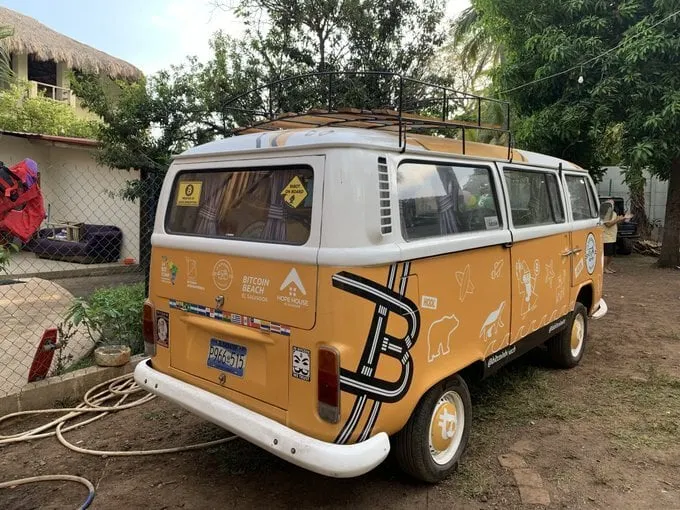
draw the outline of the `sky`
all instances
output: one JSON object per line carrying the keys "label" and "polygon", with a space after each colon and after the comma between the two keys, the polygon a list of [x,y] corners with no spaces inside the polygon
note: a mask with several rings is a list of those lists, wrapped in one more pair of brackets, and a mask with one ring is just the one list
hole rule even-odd
{"label": "sky", "polygon": [[[237,37],[244,31],[241,24],[230,12],[214,8],[212,0],[114,0],[110,1],[92,0],[0,0],[0,5],[32,17],[61,33],[135,65],[148,75],[174,64],[180,64],[187,55],[194,55],[203,61],[211,55],[209,40],[213,33],[220,29],[230,35]],[[469,5],[469,0],[448,0],[447,15],[452,17]],[[224,2],[235,4],[236,0]]]}

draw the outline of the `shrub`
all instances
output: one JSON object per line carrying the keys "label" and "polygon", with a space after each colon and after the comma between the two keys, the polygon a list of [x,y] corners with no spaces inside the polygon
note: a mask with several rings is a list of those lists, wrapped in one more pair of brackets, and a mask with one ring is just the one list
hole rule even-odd
{"label": "shrub", "polygon": [[95,346],[116,344],[129,346],[134,355],[143,352],[142,319],[142,313],[145,296],[145,284],[141,282],[137,284],[98,289],[87,299],[79,298],[75,300],[69,309],[65,321],[71,321],[75,326],[84,325]]}
{"label": "shrub", "polygon": [[68,105],[42,96],[28,98],[28,86],[26,82],[12,84],[8,90],[0,90],[0,129],[15,131],[86,138],[95,138],[99,127],[96,122],[82,119],[77,116],[75,110]]}

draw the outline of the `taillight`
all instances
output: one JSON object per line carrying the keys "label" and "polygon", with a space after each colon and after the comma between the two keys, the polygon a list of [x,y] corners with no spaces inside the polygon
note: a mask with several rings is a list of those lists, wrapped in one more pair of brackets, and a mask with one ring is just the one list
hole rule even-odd
{"label": "taillight", "polygon": [[156,338],[155,315],[155,308],[152,302],[146,299],[143,306],[143,324],[142,326],[145,350],[145,355],[154,356],[156,353]]}
{"label": "taillight", "polygon": [[318,355],[318,372],[317,376],[318,392],[318,414],[324,420],[331,423],[338,423],[340,416],[340,357],[338,351],[331,347],[324,346],[319,348]]}

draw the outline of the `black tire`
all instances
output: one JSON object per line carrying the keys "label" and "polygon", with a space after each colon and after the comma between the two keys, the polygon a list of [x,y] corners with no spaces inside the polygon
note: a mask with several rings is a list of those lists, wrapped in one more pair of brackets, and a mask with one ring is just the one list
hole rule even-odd
{"label": "black tire", "polygon": [[624,238],[619,240],[617,248],[617,253],[623,255],[630,255],[633,250],[633,240]]}
{"label": "black tire", "polygon": [[[547,345],[549,355],[553,362],[560,368],[573,368],[579,364],[584,354],[587,340],[588,326],[588,313],[586,308],[582,303],[577,302],[570,320],[567,327],[560,333],[554,337],[548,340]],[[579,327],[577,323],[581,320],[582,334],[582,340],[576,353],[572,346],[572,332],[576,333],[573,328]]]}
{"label": "black tire", "polygon": [[[455,470],[468,442],[472,416],[470,393],[464,380],[460,376],[456,375],[431,388],[421,399],[404,428],[393,437],[393,449],[395,458],[402,471],[419,480],[429,483],[436,483],[447,477]],[[451,448],[455,450],[452,457],[444,462],[436,462],[434,457],[430,450],[432,427],[435,411],[449,404],[440,402],[444,396],[455,398],[452,393],[459,397],[458,407],[462,403],[463,414],[462,433],[457,444],[458,432],[453,432]],[[445,425],[440,425],[442,429],[442,439],[448,431]],[[451,453],[444,451],[447,455]]]}

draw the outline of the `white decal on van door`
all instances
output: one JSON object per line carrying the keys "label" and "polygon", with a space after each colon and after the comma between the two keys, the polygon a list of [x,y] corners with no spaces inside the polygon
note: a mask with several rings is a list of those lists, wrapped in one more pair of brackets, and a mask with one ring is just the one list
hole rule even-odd
{"label": "white decal on van door", "polygon": [[516,274],[519,286],[519,292],[522,298],[521,301],[520,315],[523,318],[532,311],[537,308],[537,303],[538,297],[536,290],[537,277],[541,266],[535,263],[539,261],[535,261],[533,274],[525,260],[516,262]]}
{"label": "white decal on van door", "polygon": [[465,298],[468,294],[473,294],[475,288],[471,280],[470,274],[471,272],[469,263],[462,271],[457,271],[455,276],[458,283],[460,287],[459,296],[460,301],[463,302]]}
{"label": "white decal on van door", "polygon": [[555,275],[553,263],[553,260],[550,260],[549,262],[545,264],[545,281],[552,290],[553,284],[553,282]]}
{"label": "white decal on van door", "polygon": [[504,259],[499,259],[494,263],[493,268],[491,272],[491,279],[497,279],[501,277],[501,273],[504,261],[502,260]]}
{"label": "white decal on van door", "polygon": [[279,290],[286,293],[277,295],[277,300],[287,306],[294,308],[309,307],[309,301],[303,297],[298,296],[298,291],[302,296],[306,296],[306,290],[296,269],[293,267],[281,285]]}
{"label": "white decal on van door", "polygon": [[575,278],[579,277],[583,271],[584,267],[584,260],[582,257],[577,263],[574,269]]}
{"label": "white decal on van door", "polygon": [[563,300],[565,296],[565,289],[567,277],[566,269],[564,269],[558,277],[555,292],[555,303],[557,304]]}
{"label": "white decal on van door", "polygon": [[485,351],[485,357],[497,351],[506,346],[510,337],[508,332],[499,340],[497,336],[500,328],[506,325],[503,323],[502,316],[507,301],[502,301],[496,309],[490,312],[480,330],[480,338],[483,338],[487,345]]}
{"label": "white decal on van door", "polygon": [[441,355],[442,356],[449,354],[450,350],[450,343],[451,337],[460,324],[456,316],[452,315],[446,315],[432,323],[428,330],[428,363],[432,362]]}
{"label": "white decal on van door", "polygon": [[502,320],[502,315],[506,302],[502,301],[499,306],[488,315],[480,331],[480,338],[483,338],[487,341],[497,334],[499,327],[504,327],[504,324]]}

